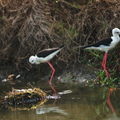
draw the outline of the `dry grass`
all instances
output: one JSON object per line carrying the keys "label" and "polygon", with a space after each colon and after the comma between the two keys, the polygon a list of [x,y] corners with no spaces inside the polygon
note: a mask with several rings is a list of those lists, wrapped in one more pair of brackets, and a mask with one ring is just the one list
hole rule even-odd
{"label": "dry grass", "polygon": [[1,6],[0,6],[2,9],[0,10],[2,14],[2,16],[0,20],[1,25],[2,25],[0,29],[0,43],[1,41],[0,47],[0,51],[1,59],[6,60],[4,61],[9,60],[13,62],[18,65],[21,61],[24,61],[25,63],[24,59],[28,59],[28,55],[29,56],[34,53],[38,50],[49,47],[49,45],[53,42],[54,44],[54,40],[52,35],[50,34],[49,19],[47,19],[47,11],[48,10],[44,11],[45,5],[44,1],[38,0],[33,1],[33,0],[18,1],[14,0],[15,1],[8,0],[6,1],[1,1]]}

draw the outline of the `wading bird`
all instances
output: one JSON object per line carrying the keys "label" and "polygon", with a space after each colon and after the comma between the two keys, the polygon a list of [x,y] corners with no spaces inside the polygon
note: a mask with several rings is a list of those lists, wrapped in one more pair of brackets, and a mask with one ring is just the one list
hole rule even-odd
{"label": "wading bird", "polygon": [[90,49],[104,51],[105,52],[104,57],[102,63],[102,67],[103,67],[106,74],[106,76],[110,76],[110,75],[107,70],[106,68],[106,64],[107,56],[108,51],[116,47],[116,46],[120,41],[120,36],[119,38],[120,33],[120,29],[116,28],[115,27],[112,31],[112,35],[114,35],[109,38],[104,39],[100,41],[99,41],[96,43],[89,45],[83,46],[79,46],[79,48]]}
{"label": "wading bird", "polygon": [[50,85],[52,83],[53,75],[54,77],[55,70],[51,63],[49,61],[59,52],[66,46],[64,45],[58,48],[56,48],[46,49],[39,52],[34,56],[32,56],[29,58],[29,62],[32,64],[35,64],[46,63],[46,61],[52,70],[52,74],[50,78],[49,83]]}

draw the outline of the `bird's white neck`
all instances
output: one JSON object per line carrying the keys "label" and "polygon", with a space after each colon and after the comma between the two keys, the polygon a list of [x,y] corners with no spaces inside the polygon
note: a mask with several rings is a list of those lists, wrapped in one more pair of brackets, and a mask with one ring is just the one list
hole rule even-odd
{"label": "bird's white neck", "polygon": [[119,35],[114,33],[113,36],[117,41],[120,41],[120,39]]}
{"label": "bird's white neck", "polygon": [[40,64],[40,62],[38,60],[36,54],[35,56],[35,64]]}

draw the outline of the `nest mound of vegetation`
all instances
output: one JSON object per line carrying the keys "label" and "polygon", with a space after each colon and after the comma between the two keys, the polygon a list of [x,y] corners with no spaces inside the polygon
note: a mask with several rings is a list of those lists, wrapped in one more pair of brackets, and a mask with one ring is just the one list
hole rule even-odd
{"label": "nest mound of vegetation", "polygon": [[[64,49],[64,52],[61,52],[57,61],[61,61],[67,63],[67,64],[74,63],[78,62],[82,60],[83,51],[71,49],[76,46],[81,45],[86,45],[98,41],[98,40],[106,37],[111,36],[111,32],[113,28],[120,26],[120,20],[117,18],[120,18],[120,1],[112,2],[108,3],[102,2],[97,2],[89,0],[84,1],[76,0],[72,1],[68,0],[29,0],[22,0],[18,1],[14,0],[1,0],[0,3],[0,15],[1,13],[0,22],[0,61],[8,62],[12,62],[14,64],[18,67],[22,66],[25,68],[30,68],[30,64],[28,62],[29,57],[34,54],[40,50],[53,47],[59,46],[67,43],[71,43]],[[86,58],[90,59],[89,52],[86,52]],[[118,57],[117,60],[118,62],[120,60]]]}
{"label": "nest mound of vegetation", "polygon": [[13,89],[12,92],[9,92],[8,91],[7,96],[5,96],[5,100],[1,102],[3,103],[2,104],[6,106],[13,111],[20,110],[25,110],[34,109],[38,107],[39,106],[43,105],[47,100],[46,98],[45,100],[46,94],[46,93],[42,91],[42,90],[38,88],[33,88],[35,89]]}

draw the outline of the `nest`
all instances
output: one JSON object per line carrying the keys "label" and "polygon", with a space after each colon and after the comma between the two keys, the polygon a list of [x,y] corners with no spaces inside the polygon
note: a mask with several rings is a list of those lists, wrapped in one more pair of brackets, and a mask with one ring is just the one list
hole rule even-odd
{"label": "nest", "polygon": [[20,89],[22,90],[18,89],[13,89],[12,92],[7,93],[7,96],[5,96],[5,100],[1,103],[4,103],[5,106],[8,106],[8,109],[13,110],[11,111],[20,110],[27,110],[34,109],[41,106],[42,105],[48,100],[46,98],[45,100],[46,93],[42,91],[42,90],[38,88],[33,88],[35,89]]}

